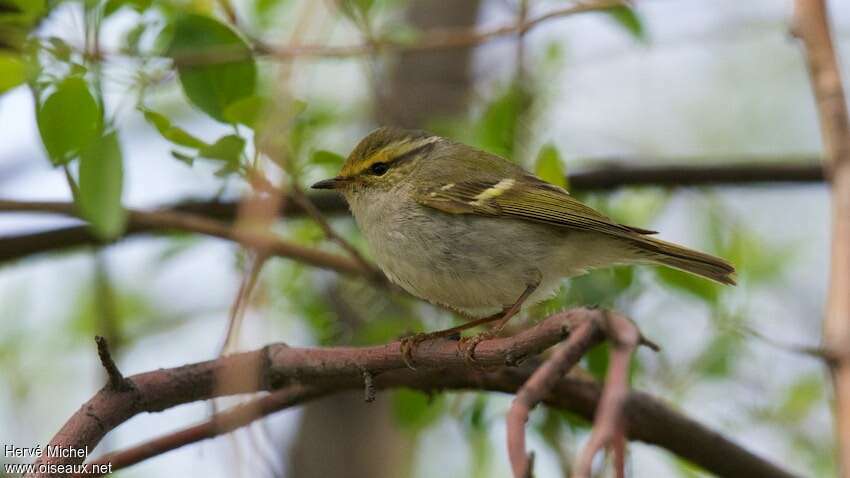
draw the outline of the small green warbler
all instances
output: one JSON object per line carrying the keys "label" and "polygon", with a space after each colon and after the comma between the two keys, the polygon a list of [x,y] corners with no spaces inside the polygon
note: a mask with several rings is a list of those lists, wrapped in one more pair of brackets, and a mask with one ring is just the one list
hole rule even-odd
{"label": "small green warbler", "polygon": [[[350,154],[337,177],[317,182],[312,188],[337,190],[345,197],[376,261],[390,280],[415,296],[481,319],[470,324],[502,319],[488,334],[475,337],[466,351],[471,359],[476,342],[497,332],[521,308],[551,296],[563,278],[582,274],[591,269],[622,264],[648,264],[672,267],[725,284],[734,284],[734,267],[722,259],[651,237],[652,231],[620,224],[575,199],[564,189],[541,180],[506,159],[426,132],[382,127],[365,136]],[[411,342],[453,334],[471,324],[415,337]]]}

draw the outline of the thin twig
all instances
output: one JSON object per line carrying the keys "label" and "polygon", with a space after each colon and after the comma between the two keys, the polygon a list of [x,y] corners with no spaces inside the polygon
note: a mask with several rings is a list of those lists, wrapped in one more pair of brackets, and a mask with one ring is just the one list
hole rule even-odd
{"label": "thin twig", "polygon": [[[590,438],[578,457],[573,478],[591,478],[593,458],[600,449],[622,440],[625,433],[624,426],[623,412],[629,388],[629,367],[631,355],[640,342],[640,333],[637,327],[628,319],[616,313],[605,313],[605,334],[611,343],[609,368],[603,392],[596,413]],[[614,460],[623,465],[622,456]],[[617,470],[618,476],[622,476],[624,470]]]}
{"label": "thin twig", "polygon": [[230,1],[231,0],[217,0],[218,5],[222,9],[227,20],[231,25],[238,28],[238,18],[235,9]]}
{"label": "thin twig", "polygon": [[[212,438],[234,431],[270,414],[299,404],[327,393],[322,388],[293,385],[214,414],[210,419],[199,424],[176,431],[123,450],[106,454],[90,462],[92,464],[111,464],[113,472],[186,445]],[[95,474],[85,474],[86,477],[103,476]]]}
{"label": "thin twig", "polygon": [[334,242],[344,250],[356,261],[362,266],[364,270],[368,270],[377,277],[383,277],[383,273],[373,265],[348,241],[337,233],[330,225],[327,220],[319,209],[296,183],[291,186],[291,197],[303,211],[305,211],[321,228],[326,238]]}
{"label": "thin twig", "polygon": [[746,336],[754,338],[780,350],[792,353],[803,355],[817,359],[827,361],[837,360],[839,358],[830,355],[830,351],[822,346],[812,346],[789,343],[774,339],[746,325],[739,325],[740,333]]}
{"label": "thin twig", "polygon": [[362,372],[364,384],[364,401],[368,403],[374,402],[376,396],[376,392],[374,382],[374,378],[371,372],[365,369],[364,368]]}
{"label": "thin twig", "polygon": [[845,478],[850,477],[850,122],[842,83],[841,72],[831,38],[827,9],[825,0],[796,0],[793,22],[793,32],[802,42],[812,86],[816,98],[825,155],[825,168],[829,171],[832,188],[832,232],[829,289],[825,316],[823,322],[823,341],[829,360],[825,361],[831,372],[835,395],[835,430],[838,440],[837,453],[841,474]]}
{"label": "thin twig", "polygon": [[530,412],[551,391],[553,387],[580,359],[592,346],[603,338],[602,328],[598,322],[589,320],[577,325],[568,338],[534,373],[518,392],[507,415],[507,442],[508,454],[514,478],[526,478],[532,476],[532,465],[531,456],[526,453],[525,438],[525,427]]}
{"label": "thin twig", "polygon": [[96,336],[95,339],[97,346],[98,355],[101,363],[108,376],[108,381],[107,388],[114,391],[128,391],[133,390],[133,383],[129,380],[124,378],[114,361],[109,350],[108,342],[103,336]]}
{"label": "thin twig", "polygon": [[250,296],[255,287],[262,268],[267,260],[268,256],[260,253],[251,259],[251,263],[247,271],[244,275],[238,291],[229,311],[227,327],[220,351],[218,355],[223,355],[233,348],[238,339],[238,334]]}
{"label": "thin twig", "polygon": [[[237,228],[210,218],[189,213],[165,210],[151,211],[128,210],[128,226],[148,231],[152,230],[165,231],[171,230],[192,232],[235,241],[245,246],[271,255],[294,259],[312,266],[333,270],[348,275],[363,276],[378,281],[358,263],[346,257],[328,253],[284,240],[270,233],[258,232],[245,228]],[[0,211],[8,211],[50,213],[62,214],[76,217],[77,213],[72,203],[56,202],[33,202],[0,200]]]}

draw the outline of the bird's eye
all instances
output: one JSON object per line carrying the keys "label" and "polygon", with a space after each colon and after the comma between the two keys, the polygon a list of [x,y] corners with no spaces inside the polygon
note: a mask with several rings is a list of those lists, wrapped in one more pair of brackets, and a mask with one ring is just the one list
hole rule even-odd
{"label": "bird's eye", "polygon": [[370,168],[370,172],[377,176],[382,176],[388,171],[389,167],[386,163],[380,162],[373,164]]}

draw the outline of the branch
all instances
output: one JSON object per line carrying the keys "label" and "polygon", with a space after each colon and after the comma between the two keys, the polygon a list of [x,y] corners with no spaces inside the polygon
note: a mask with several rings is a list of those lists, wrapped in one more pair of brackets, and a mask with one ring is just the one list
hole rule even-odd
{"label": "branch", "polygon": [[[592,461],[597,452],[610,444],[622,442],[625,435],[623,416],[624,407],[628,394],[629,368],[631,355],[640,343],[640,333],[634,323],[622,316],[615,314],[606,314],[604,324],[606,333],[613,347],[606,380],[589,439],[578,458],[574,478],[590,478],[592,471]],[[616,446],[617,476],[624,476],[624,447]]]}
{"label": "branch", "polygon": [[[117,452],[108,453],[88,463],[110,465],[112,472],[122,469],[183,446],[219,436],[234,431],[270,414],[322,396],[328,393],[325,389],[297,385],[293,385],[273,392],[214,415],[207,421]],[[89,477],[102,475],[85,474]]]}
{"label": "branch", "polygon": [[[784,183],[803,184],[823,182],[823,172],[816,158],[796,158],[796,162],[770,163],[756,161],[751,163],[701,166],[672,165],[668,166],[629,166],[612,164],[609,159],[609,166],[572,174],[568,178],[571,191],[608,191],[627,186],[654,186],[667,187],[748,185],[758,183]],[[104,244],[90,233],[87,226],[81,225],[0,238],[0,262],[20,259],[26,256],[74,247]],[[162,211],[190,213],[224,221],[232,221],[235,217],[238,203],[231,201],[188,201],[161,208]],[[324,214],[347,214],[348,208],[340,196],[332,194],[316,194],[307,196],[317,210]],[[155,227],[135,222],[131,219],[126,229],[124,237],[163,231]],[[284,207],[280,215],[287,217],[303,216],[307,214],[292,197],[283,200]],[[32,203],[12,201],[0,201],[0,211],[13,212],[25,212]],[[69,203],[46,203],[42,213],[53,208],[56,212],[73,215],[73,205]],[[637,164],[652,161],[638,158],[628,162]],[[694,158],[695,163],[705,160]]]}
{"label": "branch", "polygon": [[507,431],[508,453],[514,478],[532,477],[532,456],[525,453],[525,427],[530,411],[550,393],[557,383],[580,359],[585,353],[603,337],[602,328],[598,326],[598,322],[588,321],[578,325],[568,338],[531,376],[518,391],[507,416]]}
{"label": "branch", "polygon": [[[139,374],[127,378],[136,386],[129,393],[103,388],[72,416],[50,442],[50,446],[93,447],[109,432],[138,413],[159,411],[193,401],[291,386],[319,387],[326,393],[363,388],[363,370],[373,375],[373,386],[377,389],[408,387],[424,391],[443,390],[485,390],[515,393],[534,372],[534,361],[530,360],[521,368],[505,366],[536,354],[560,341],[583,321],[603,319],[600,310],[576,309],[553,316],[514,336],[483,341],[478,345],[476,357],[480,365],[499,368],[488,372],[469,369],[454,340],[438,340],[421,343],[417,351],[419,370],[415,372],[406,369],[399,341],[380,346],[356,348],[296,348],[278,344],[209,361]],[[739,447],[724,437],[677,413],[658,400],[641,393],[630,393],[626,401],[625,416],[629,438],[661,446],[719,475],[788,477],[793,475]],[[588,419],[592,418],[601,394],[599,385],[584,378],[561,378],[543,400],[547,405],[570,410]],[[79,464],[81,458],[41,456],[38,463]],[[239,378],[238,371],[256,371],[256,377],[242,372],[242,380],[228,380],[226,384],[215,383],[223,372]]]}
{"label": "branch", "polygon": [[850,477],[850,125],[838,62],[830,35],[828,17],[825,0],[795,0],[794,33],[803,43],[805,56],[817,104],[826,159],[826,167],[831,174],[832,196],[832,234],[830,283],[825,317],[823,323],[823,339],[828,356],[834,358],[826,362],[830,368],[835,392],[835,415],[838,444],[837,450],[842,477]]}
{"label": "branch", "polygon": [[[235,228],[225,223],[194,214],[171,210],[146,211],[128,210],[128,231],[142,232],[155,231],[184,231],[203,234],[233,241],[266,254],[294,259],[309,265],[336,271],[348,275],[357,275],[364,276],[379,284],[386,284],[385,279],[376,275],[374,269],[366,270],[357,262],[349,258],[306,247],[292,242],[286,241],[272,234]],[[73,203],[55,202],[29,202],[0,200],[0,211],[17,212],[54,213],[76,217],[77,213]],[[9,242],[20,242],[19,238],[11,238]],[[42,235],[37,238],[40,242],[46,238]]]}
{"label": "branch", "polygon": [[133,383],[125,379],[112,358],[107,341],[104,337],[96,336],[95,338],[99,359],[107,374],[108,378],[107,388],[117,391],[130,391]]}

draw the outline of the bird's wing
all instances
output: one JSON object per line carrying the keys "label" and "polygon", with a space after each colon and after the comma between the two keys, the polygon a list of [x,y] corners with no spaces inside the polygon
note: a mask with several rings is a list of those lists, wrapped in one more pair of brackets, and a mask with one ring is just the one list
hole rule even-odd
{"label": "bird's wing", "polygon": [[654,232],[617,223],[608,217],[575,199],[564,189],[545,182],[531,175],[524,175],[495,181],[470,181],[443,184],[420,192],[416,195],[416,200],[421,204],[450,214],[473,214],[485,216],[520,219],[551,224],[574,229],[600,232],[617,236],[634,237],[635,234],[653,234]]}

